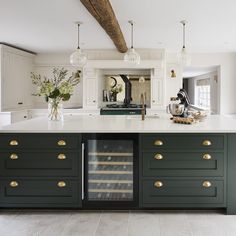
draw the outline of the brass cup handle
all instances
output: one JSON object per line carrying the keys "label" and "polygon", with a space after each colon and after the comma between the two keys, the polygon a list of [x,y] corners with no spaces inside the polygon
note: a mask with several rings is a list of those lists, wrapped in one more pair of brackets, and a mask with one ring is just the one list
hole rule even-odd
{"label": "brass cup handle", "polygon": [[61,188],[66,186],[66,183],[63,181],[59,181],[57,184],[57,186]]}
{"label": "brass cup handle", "polygon": [[13,160],[17,160],[19,158],[17,154],[14,153],[10,155],[10,159]]}
{"label": "brass cup handle", "polygon": [[212,186],[210,185],[212,185],[210,181],[204,181],[202,184],[203,187],[208,188]]}
{"label": "brass cup handle", "polygon": [[67,143],[63,140],[60,140],[56,143],[60,146],[65,146],[66,144]]}
{"label": "brass cup handle", "polygon": [[19,186],[17,185],[19,185],[17,181],[11,181],[10,184],[11,188],[12,186],[14,188]]}
{"label": "brass cup handle", "polygon": [[154,156],[154,159],[158,160],[162,160],[163,159],[163,155],[158,153]]}
{"label": "brass cup handle", "polygon": [[205,160],[209,160],[212,159],[211,155],[209,154],[204,154],[202,158]]}
{"label": "brass cup handle", "polygon": [[203,146],[211,146],[212,144],[213,143],[209,140],[204,140],[202,143]]}
{"label": "brass cup handle", "polygon": [[163,182],[159,181],[156,181],[154,184],[155,187],[157,188],[161,188],[163,186]]}
{"label": "brass cup handle", "polygon": [[66,155],[64,154],[59,154],[57,157],[58,160],[65,160],[66,159]]}
{"label": "brass cup handle", "polygon": [[12,140],[8,143],[12,146],[17,146],[18,145],[18,141],[16,140]]}
{"label": "brass cup handle", "polygon": [[163,141],[159,140],[156,140],[154,143],[155,146],[162,146],[164,144]]}

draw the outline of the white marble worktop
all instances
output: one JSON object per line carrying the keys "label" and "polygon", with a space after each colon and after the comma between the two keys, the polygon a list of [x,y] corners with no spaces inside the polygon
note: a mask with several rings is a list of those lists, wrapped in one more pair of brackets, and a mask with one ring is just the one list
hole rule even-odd
{"label": "white marble worktop", "polygon": [[152,115],[146,117],[145,121],[141,121],[141,116],[116,116],[118,115],[111,116],[89,115],[65,115],[63,122],[48,121],[46,116],[33,119],[12,124],[13,125],[4,126],[0,128],[0,133],[72,133],[90,133],[95,132],[100,133],[104,132],[109,133],[184,133],[236,133],[236,119],[221,115],[216,115],[208,116],[205,121],[190,125],[178,124],[172,122],[167,114],[161,114],[159,117]]}

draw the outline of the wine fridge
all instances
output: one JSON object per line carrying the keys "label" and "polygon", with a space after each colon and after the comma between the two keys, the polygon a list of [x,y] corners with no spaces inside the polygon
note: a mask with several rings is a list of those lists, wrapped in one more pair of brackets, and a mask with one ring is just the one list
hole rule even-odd
{"label": "wine fridge", "polygon": [[83,175],[83,206],[90,208],[98,208],[100,207],[113,209],[118,208],[128,208],[137,206],[138,200],[138,135],[134,134],[88,134],[83,136],[83,151],[82,164],[84,168]]}

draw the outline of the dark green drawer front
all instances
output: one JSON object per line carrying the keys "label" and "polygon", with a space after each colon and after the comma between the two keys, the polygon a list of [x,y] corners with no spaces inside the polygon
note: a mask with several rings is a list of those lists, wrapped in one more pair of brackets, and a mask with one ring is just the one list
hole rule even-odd
{"label": "dark green drawer front", "polygon": [[[177,177],[184,176],[224,176],[224,153],[204,152],[188,152],[184,153],[180,152],[142,152],[142,176],[179,176]],[[209,157],[205,155],[210,155],[211,160],[203,159]],[[155,157],[160,158],[160,154],[162,159],[155,159]]]}
{"label": "dark green drawer front", "polygon": [[[176,134],[171,135],[155,134],[154,135],[150,134],[142,135],[142,148],[147,150],[154,149],[182,149],[186,150],[193,149],[201,149],[205,150],[216,149],[223,149],[224,147],[224,135],[213,135],[205,134],[207,135],[201,134],[198,135],[194,134],[189,135],[187,134]],[[212,145],[203,145],[204,140],[205,141],[210,141]],[[155,145],[155,142],[158,141],[158,140],[162,142],[162,145]]]}
{"label": "dark green drawer front", "polygon": [[[61,149],[78,148],[80,144],[79,140],[79,136],[73,136],[62,134],[15,134],[7,135],[1,134],[0,137],[1,142],[0,143],[0,148],[5,148],[13,150],[22,149],[22,148],[27,149],[51,149],[56,148]],[[64,145],[59,145],[58,141],[65,141]],[[12,141],[12,146],[11,144]]]}
{"label": "dark green drawer front", "polygon": [[79,158],[79,154],[76,152],[68,152],[70,151],[62,152],[25,152],[17,151],[13,153],[11,152],[4,152],[0,153],[0,176],[4,177],[5,176],[78,176]]}
{"label": "dark green drawer front", "polygon": [[[63,204],[74,204],[76,207],[81,205],[79,198],[79,186],[78,181],[72,180],[62,180],[64,179],[53,180],[49,179],[45,180],[37,180],[15,179],[11,179],[7,181],[1,182],[1,193],[0,206],[6,206],[3,204],[13,204],[17,207],[17,204],[35,204],[35,208],[39,204],[43,204],[49,207],[50,205],[57,204],[61,204],[61,207],[63,207]],[[58,181],[65,181],[66,186],[62,187],[58,187]],[[17,187],[11,187],[10,185],[12,181],[17,181],[18,185]]]}
{"label": "dark green drawer front", "polygon": [[[150,204],[154,207],[155,205],[164,204],[196,204],[197,207],[200,207],[197,204],[219,204],[224,202],[224,182],[220,180],[211,180],[207,179],[207,180],[211,182],[211,187],[202,187],[203,183],[206,179],[196,180],[184,180],[164,179],[158,178],[160,179],[156,179],[144,180],[142,182],[142,202],[145,204]],[[154,185],[154,184],[156,181],[160,181],[163,183],[163,187],[157,188]]]}

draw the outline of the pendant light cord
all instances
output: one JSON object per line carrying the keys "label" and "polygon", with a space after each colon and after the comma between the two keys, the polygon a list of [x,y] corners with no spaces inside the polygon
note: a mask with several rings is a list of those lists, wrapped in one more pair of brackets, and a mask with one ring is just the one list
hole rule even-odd
{"label": "pendant light cord", "polygon": [[185,31],[185,27],[186,25],[184,21],[183,23],[183,48],[186,48],[185,41],[185,36],[186,38]]}
{"label": "pendant light cord", "polygon": [[131,49],[133,49],[133,22],[131,22]]}
{"label": "pendant light cord", "polygon": [[80,33],[79,35],[80,31],[80,24],[78,24],[78,45],[77,49],[80,49]]}

